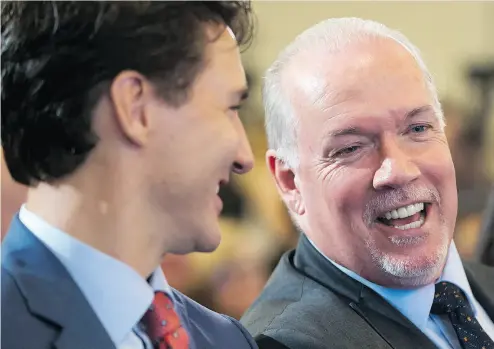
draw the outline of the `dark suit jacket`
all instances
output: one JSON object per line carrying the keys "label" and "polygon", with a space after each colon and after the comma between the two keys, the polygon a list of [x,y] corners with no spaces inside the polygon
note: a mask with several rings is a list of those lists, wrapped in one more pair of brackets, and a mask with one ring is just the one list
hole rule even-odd
{"label": "dark suit jacket", "polygon": [[[110,349],[115,347],[93,310],[67,271],[55,256],[16,217],[2,245],[1,292],[1,349]],[[230,349],[234,348],[249,349],[258,348],[247,332],[236,320],[213,312],[174,290],[177,310],[183,317],[191,339],[190,348],[201,349]],[[125,312],[125,304],[121,306]]]}
{"label": "dark suit jacket", "polygon": [[[255,338],[261,349],[295,349],[360,348],[432,349],[436,347],[425,334],[383,298],[372,290],[342,272],[318,253],[306,237],[302,236],[296,250],[285,253],[261,295],[240,320]],[[464,265],[474,295],[492,319],[494,319],[494,268],[478,265],[474,266]]]}

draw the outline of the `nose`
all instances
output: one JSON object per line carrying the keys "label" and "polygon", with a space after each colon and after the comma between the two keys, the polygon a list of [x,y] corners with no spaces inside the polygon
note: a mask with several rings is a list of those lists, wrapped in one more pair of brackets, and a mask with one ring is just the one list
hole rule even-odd
{"label": "nose", "polygon": [[402,187],[418,178],[421,173],[419,167],[414,163],[412,158],[404,151],[400,149],[399,145],[394,142],[388,142],[387,144],[383,144],[381,148],[382,162],[378,170],[375,172],[373,180],[373,187],[377,190],[387,189],[391,188],[394,189]]}
{"label": "nose", "polygon": [[237,117],[236,124],[236,128],[239,135],[239,144],[235,160],[232,166],[232,171],[237,174],[244,174],[248,172],[253,169],[254,163],[254,158],[252,150],[249,142],[247,137],[245,129],[240,120]]}

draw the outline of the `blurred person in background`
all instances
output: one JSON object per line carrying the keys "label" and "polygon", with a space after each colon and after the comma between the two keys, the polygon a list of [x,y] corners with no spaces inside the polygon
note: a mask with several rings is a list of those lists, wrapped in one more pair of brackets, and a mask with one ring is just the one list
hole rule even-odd
{"label": "blurred person in background", "polygon": [[457,196],[455,172],[444,130],[444,120],[434,83],[417,49],[407,38],[381,24],[356,18],[328,19],[302,33],[278,57],[266,74],[263,91],[269,149],[266,156],[268,166],[276,182],[278,190],[301,234],[298,246],[283,256],[263,292],[241,320],[255,338],[260,348],[320,349],[325,348],[437,348],[494,349],[494,269],[479,264],[463,264],[452,240],[457,212]]}
{"label": "blurred person in background", "polygon": [[207,252],[215,250],[221,240],[218,219],[223,204],[216,194],[232,173],[243,174],[253,166],[252,153],[237,112],[246,95],[247,85],[238,45],[247,44],[252,36],[250,4],[246,2],[102,2],[2,2],[2,144],[7,166],[14,180],[30,187],[26,204],[22,206],[2,244],[2,347],[11,349],[42,348],[140,349],[231,348],[256,348],[254,341],[236,320],[209,310],[170,287],[159,265],[166,253],[185,254],[195,251]]}
{"label": "blurred person in background", "polygon": [[[462,136],[462,129],[465,127],[466,113],[459,105],[452,101],[444,98],[441,102],[444,118],[447,124],[445,128],[445,134],[447,139],[455,169],[457,187],[460,195],[464,191],[468,190],[475,182],[479,178],[479,174],[482,172],[478,162],[479,158],[472,157],[468,152],[469,147],[464,147],[464,140]],[[455,243],[459,253],[465,259],[469,259],[473,258],[478,241],[481,219],[479,206],[471,201],[479,201],[471,198],[465,198],[459,201],[458,214],[455,229]]]}
{"label": "blurred person in background", "polygon": [[271,271],[267,269],[268,264],[254,261],[230,260],[225,263],[219,268],[216,269],[211,280],[211,293],[212,297],[211,301],[212,307],[218,311],[230,315],[238,320],[259,295],[265,284]]}
{"label": "blurred person in background", "polygon": [[494,183],[491,188],[490,193],[489,199],[483,214],[482,224],[480,230],[479,242],[477,245],[477,249],[476,254],[479,261],[490,266],[494,267]]}
{"label": "blurred person in background", "polygon": [[486,165],[482,158],[482,152],[479,145],[473,144],[472,137],[467,137],[474,116],[468,113],[456,103],[446,99],[441,103],[445,121],[447,125],[445,132],[455,168],[456,180],[458,191],[458,212],[454,238],[456,246],[462,258],[470,260],[477,258],[478,245],[482,243],[480,235],[482,222],[485,217],[490,185],[486,170]]}

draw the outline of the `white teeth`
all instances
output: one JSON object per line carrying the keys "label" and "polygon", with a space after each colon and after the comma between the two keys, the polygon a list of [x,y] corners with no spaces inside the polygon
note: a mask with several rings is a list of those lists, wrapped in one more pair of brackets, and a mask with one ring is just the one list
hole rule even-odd
{"label": "white teeth", "polygon": [[218,183],[216,190],[216,194],[218,194],[220,190],[220,186]]}
{"label": "white teeth", "polygon": [[422,226],[424,222],[424,218],[422,215],[419,220],[411,223],[400,226],[395,226],[393,227],[401,230],[405,230],[409,229],[418,228]]}
{"label": "white teeth", "polygon": [[408,212],[406,207],[402,207],[398,209],[398,214],[400,218],[403,218],[408,217]]}
{"label": "white teeth", "polygon": [[385,218],[389,220],[392,219],[405,218],[413,215],[423,210],[424,208],[424,203],[416,203],[418,204],[413,204],[395,209],[384,214]]}
{"label": "white teeth", "polygon": [[416,213],[415,206],[414,204],[412,205],[407,206],[406,211],[407,209],[407,215],[410,216]]}

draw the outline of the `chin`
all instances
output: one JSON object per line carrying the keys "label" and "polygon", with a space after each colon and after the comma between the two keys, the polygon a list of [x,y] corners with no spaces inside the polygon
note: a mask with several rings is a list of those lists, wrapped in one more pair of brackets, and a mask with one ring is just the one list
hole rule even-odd
{"label": "chin", "polygon": [[372,256],[374,261],[387,278],[392,280],[393,285],[405,287],[418,287],[433,283],[440,277],[447,259],[450,244],[444,241],[441,243],[437,243],[432,246],[422,246],[398,253],[394,252],[382,252],[373,251]]}
{"label": "chin", "polygon": [[215,229],[211,229],[207,231],[203,231],[199,232],[199,236],[196,240],[194,252],[203,252],[207,253],[210,252],[214,252],[218,247],[221,241],[221,234],[218,227]]}
{"label": "chin", "polygon": [[382,270],[389,275],[401,285],[416,286],[426,285],[432,283],[439,277],[442,272],[447,255],[437,254],[433,256],[405,257],[401,258],[387,255],[384,255],[380,263]]}

